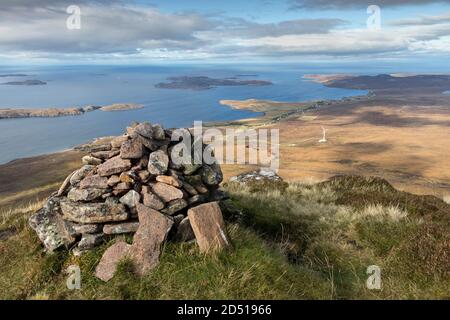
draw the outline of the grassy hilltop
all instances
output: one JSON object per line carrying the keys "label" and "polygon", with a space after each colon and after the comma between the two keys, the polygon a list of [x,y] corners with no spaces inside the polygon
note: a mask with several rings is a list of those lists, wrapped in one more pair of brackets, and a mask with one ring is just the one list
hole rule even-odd
{"label": "grassy hilltop", "polygon": [[[165,246],[159,267],[142,279],[134,277],[126,260],[122,263],[116,276],[107,284],[94,277],[94,269],[109,243],[81,257],[74,257],[65,251],[50,255],[45,255],[35,234],[26,223],[28,216],[42,204],[38,202],[23,208],[2,212],[0,251],[0,298],[7,299],[360,299],[393,299],[450,298],[449,284],[450,274],[450,225],[449,218],[450,206],[438,198],[413,195],[397,191],[384,180],[373,178],[339,177],[320,184],[274,183],[263,185],[245,185],[229,184],[224,186],[231,196],[224,211],[234,248],[233,252],[224,252],[214,257],[201,255],[194,244],[170,244]],[[66,286],[66,269],[73,264],[79,265],[82,273],[82,290],[69,291]],[[366,289],[367,269],[371,264],[381,267],[382,290],[370,290]]]}

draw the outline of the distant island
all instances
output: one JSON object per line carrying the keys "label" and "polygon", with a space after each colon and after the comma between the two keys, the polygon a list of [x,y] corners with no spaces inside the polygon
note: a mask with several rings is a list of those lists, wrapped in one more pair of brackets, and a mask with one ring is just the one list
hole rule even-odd
{"label": "distant island", "polygon": [[72,116],[76,116],[80,115],[97,110],[108,112],[117,111],[133,110],[143,108],[143,105],[135,104],[126,103],[122,104],[114,104],[106,106],[91,106],[72,108],[54,108],[32,109],[14,109],[10,108],[0,109],[0,119],[26,118],[39,117],[55,117]]}
{"label": "distant island", "polygon": [[39,80],[27,80],[23,81],[14,81],[2,83],[2,85],[9,85],[26,86],[45,85],[47,84],[46,82]]}
{"label": "distant island", "polygon": [[0,74],[0,78],[9,77],[26,77],[29,75],[25,74]]}
{"label": "distant island", "polygon": [[211,89],[215,87],[222,86],[261,86],[272,85],[273,83],[269,81],[259,80],[242,80],[231,78],[220,79],[212,78],[205,76],[197,76],[193,77],[187,76],[180,77],[172,77],[167,79],[171,82],[165,83],[160,83],[155,85],[156,88],[169,89],[178,89],[201,90],[206,90]]}

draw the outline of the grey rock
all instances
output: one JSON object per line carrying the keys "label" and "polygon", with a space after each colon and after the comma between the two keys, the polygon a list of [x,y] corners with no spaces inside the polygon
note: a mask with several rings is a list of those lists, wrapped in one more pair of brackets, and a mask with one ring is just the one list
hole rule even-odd
{"label": "grey rock", "polygon": [[152,126],[153,132],[153,138],[157,140],[165,140],[165,132],[162,126],[158,124],[156,124]]}
{"label": "grey rock", "polygon": [[60,214],[59,202],[59,198],[50,198],[44,206],[43,208],[38,211],[29,218],[29,225],[34,230],[41,241],[49,252],[52,252],[61,247],[68,246],[73,243],[73,238],[67,236],[67,232],[62,228],[63,224],[62,218]]}
{"label": "grey rock", "polygon": [[108,151],[100,151],[90,154],[94,157],[99,159],[106,160],[116,156],[119,155],[120,151],[118,150],[112,150]]}
{"label": "grey rock", "polygon": [[190,223],[189,218],[190,217],[185,217],[179,224],[177,228],[177,231],[175,235],[174,240],[178,242],[187,242],[191,241],[195,239],[195,235]]}
{"label": "grey rock", "polygon": [[133,190],[130,190],[128,193],[121,198],[120,197],[120,202],[125,205],[129,208],[135,208],[137,204],[138,203],[139,203],[141,198],[140,194]]}
{"label": "grey rock", "polygon": [[89,250],[95,248],[95,247],[101,245],[104,240],[104,235],[103,233],[100,233],[96,234],[84,234],[81,239],[77,246],[80,250]]}
{"label": "grey rock", "polygon": [[159,151],[152,152],[149,157],[148,169],[149,173],[153,174],[154,175],[162,175],[166,173],[168,169],[169,162],[169,158],[167,154],[163,151],[161,150],[157,150]]}
{"label": "grey rock", "polygon": [[91,234],[93,234],[98,233],[102,231],[102,225],[100,224],[76,224],[72,223],[71,228],[73,232],[74,235]]}
{"label": "grey rock", "polygon": [[139,226],[139,222],[124,222],[126,223],[109,224],[105,224],[103,227],[103,233],[108,235],[117,234],[135,233],[137,230]]}
{"label": "grey rock", "polygon": [[205,165],[201,168],[200,173],[203,183],[209,186],[213,186],[218,185],[223,181],[223,175],[220,166],[217,164],[214,164],[210,165]]}
{"label": "grey rock", "polygon": [[153,131],[152,126],[148,123],[145,122],[138,125],[134,128],[134,133],[138,134],[146,138],[151,139],[152,139],[153,135]]}
{"label": "grey rock", "polygon": [[124,205],[122,204],[112,205],[105,203],[87,203],[73,202],[69,200],[63,199],[60,202],[63,217],[66,219],[73,222],[86,224],[124,221],[128,219],[128,214]]}
{"label": "grey rock", "polygon": [[73,186],[77,186],[80,182],[83,179],[92,171],[94,170],[95,166],[89,165],[84,165],[84,166],[74,172],[70,179],[70,184]]}
{"label": "grey rock", "polygon": [[171,201],[167,204],[166,208],[162,209],[161,212],[168,215],[172,215],[187,207],[188,205],[187,201],[183,199],[177,199]]}

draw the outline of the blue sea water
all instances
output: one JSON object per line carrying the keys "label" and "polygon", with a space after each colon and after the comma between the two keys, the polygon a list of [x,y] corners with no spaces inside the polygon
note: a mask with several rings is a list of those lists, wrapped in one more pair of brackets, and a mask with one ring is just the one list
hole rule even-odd
{"label": "blue sea water", "polygon": [[[24,73],[30,76],[23,78],[0,78],[0,82],[31,79],[46,81],[46,86],[12,86],[0,85],[0,108],[17,108],[80,107],[88,105],[106,105],[114,103],[138,103],[144,105],[144,109],[115,112],[94,111],[80,116],[52,118],[0,119],[0,164],[11,160],[64,150],[98,137],[121,134],[126,126],[133,121],[145,121],[162,124],[166,127],[182,127],[191,126],[193,121],[200,120],[205,121],[232,120],[256,116],[253,112],[241,110],[233,110],[218,103],[223,99],[240,100],[254,98],[291,102],[319,99],[335,99],[354,95],[365,94],[365,91],[330,88],[302,79],[303,74],[343,72],[342,68],[330,66],[272,65],[248,65],[244,66],[218,65],[175,65],[171,66],[62,66],[40,67],[0,67],[0,74]],[[206,76],[218,78],[232,77],[246,74],[258,75],[253,79],[270,80],[275,85],[256,87],[249,86],[231,87],[221,87],[200,91],[158,89],[153,86],[172,76]],[[347,66],[344,71],[365,73],[360,67],[350,71]]]}

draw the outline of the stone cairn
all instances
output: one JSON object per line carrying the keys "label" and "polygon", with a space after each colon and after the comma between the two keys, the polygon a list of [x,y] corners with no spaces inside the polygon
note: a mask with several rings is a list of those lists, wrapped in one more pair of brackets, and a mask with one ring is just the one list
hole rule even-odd
{"label": "stone cairn", "polygon": [[53,194],[42,208],[30,218],[29,223],[49,253],[62,248],[71,249],[74,255],[81,255],[115,236],[123,234],[135,234],[131,245],[119,239],[104,254],[96,270],[96,276],[105,281],[112,278],[117,264],[123,257],[129,257],[133,261],[137,275],[141,275],[155,267],[159,263],[160,247],[166,240],[175,241],[189,241],[196,240],[201,251],[205,252],[229,246],[229,241],[218,202],[226,197],[219,187],[223,177],[219,164],[195,164],[179,165],[172,161],[171,154],[172,148],[183,141],[171,141],[172,131],[166,130],[161,126],[142,123],[129,126],[126,134],[112,139],[110,143],[89,146],[90,154],[82,158],[83,166],[68,176],[57,193]]}

